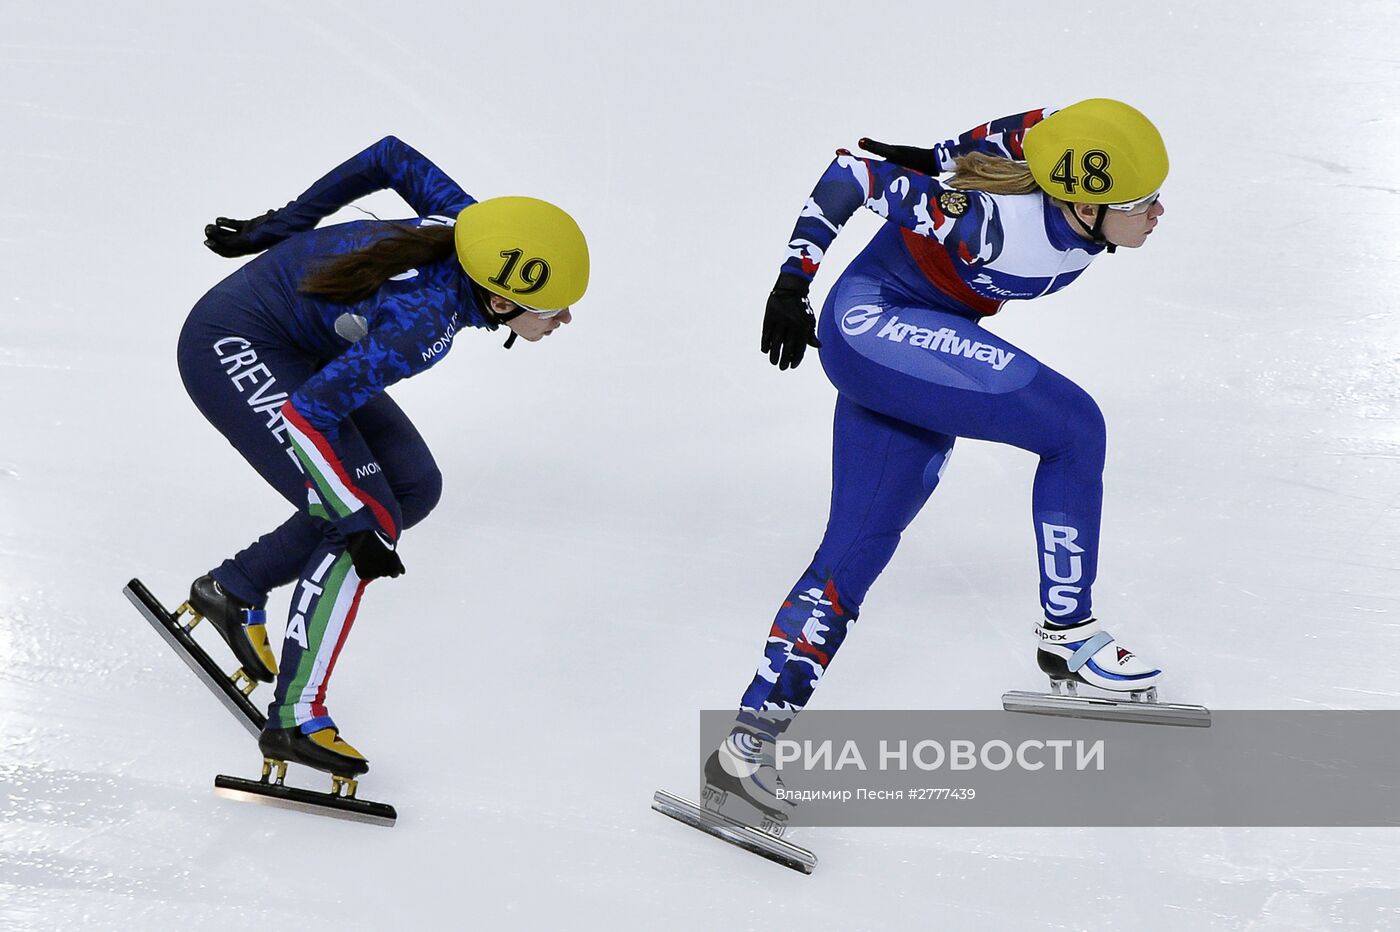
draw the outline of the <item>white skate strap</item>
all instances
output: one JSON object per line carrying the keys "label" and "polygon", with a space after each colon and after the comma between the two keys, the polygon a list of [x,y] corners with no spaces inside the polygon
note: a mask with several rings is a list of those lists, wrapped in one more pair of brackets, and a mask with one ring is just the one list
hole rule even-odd
{"label": "white skate strap", "polygon": [[1088,623],[1067,628],[1059,628],[1049,625],[1038,626],[1037,631],[1042,647],[1056,646],[1065,649],[1071,644],[1080,644],[1065,660],[1069,672],[1076,672],[1084,666],[1095,653],[1115,640],[1113,636],[1106,632],[1097,620],[1092,620]]}
{"label": "white skate strap", "polygon": [[1070,672],[1076,672],[1088,662],[1090,658],[1102,648],[1114,641],[1113,636],[1101,631],[1091,637],[1076,650],[1067,660],[1067,666]]}

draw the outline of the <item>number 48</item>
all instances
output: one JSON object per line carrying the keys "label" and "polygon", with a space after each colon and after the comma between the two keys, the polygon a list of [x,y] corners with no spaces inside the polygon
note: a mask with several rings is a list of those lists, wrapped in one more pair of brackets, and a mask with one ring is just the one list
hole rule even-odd
{"label": "number 48", "polygon": [[1067,194],[1073,194],[1081,183],[1088,193],[1101,194],[1111,190],[1114,180],[1107,170],[1110,163],[1109,155],[1104,151],[1095,149],[1085,152],[1080,160],[1080,167],[1083,173],[1082,179],[1075,174],[1074,149],[1066,149],[1050,174],[1050,178],[1063,186]]}

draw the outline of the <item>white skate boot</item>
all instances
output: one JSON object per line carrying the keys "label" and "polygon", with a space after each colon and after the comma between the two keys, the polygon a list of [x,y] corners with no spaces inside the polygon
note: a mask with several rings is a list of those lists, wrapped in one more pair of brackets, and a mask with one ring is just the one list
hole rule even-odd
{"label": "white skate boot", "polygon": [[[1210,713],[1204,706],[1158,703],[1156,686],[1163,671],[1143,661],[1109,634],[1097,620],[1091,619],[1067,627],[1043,623],[1036,628],[1038,643],[1037,659],[1040,669],[1050,677],[1051,693],[1013,691],[1003,694],[1003,709],[1010,711],[1116,721],[1209,727]],[[1079,694],[1080,683],[1117,695],[1108,698]]]}
{"label": "white skate boot", "polygon": [[[775,749],[773,740],[742,729],[736,729],[707,760],[704,770],[705,784],[701,800],[713,812],[723,812],[731,798],[736,797],[754,809],[761,818],[757,828],[776,836],[782,835],[794,802],[781,796],[784,786],[775,766]],[[743,821],[745,817],[727,813]]]}
{"label": "white skate boot", "polygon": [[1037,657],[1039,668],[1051,678],[1053,690],[1059,684],[1083,683],[1113,692],[1138,692],[1154,688],[1161,675],[1161,670],[1144,663],[1136,654],[1123,646],[1094,618],[1068,626],[1042,624],[1036,628],[1040,643]]}

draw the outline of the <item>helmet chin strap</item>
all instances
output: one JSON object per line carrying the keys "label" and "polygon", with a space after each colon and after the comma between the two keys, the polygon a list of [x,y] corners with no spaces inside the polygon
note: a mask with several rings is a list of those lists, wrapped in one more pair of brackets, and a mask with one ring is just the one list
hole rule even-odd
{"label": "helmet chin strap", "polygon": [[1109,254],[1116,252],[1116,246],[1108,241],[1103,234],[1103,227],[1108,211],[1105,205],[1099,204],[1097,208],[1095,220],[1092,226],[1085,223],[1079,215],[1077,210],[1072,208],[1070,212],[1075,220],[1081,227],[1093,242],[1104,246]]}
{"label": "helmet chin strap", "polygon": [[[504,314],[498,314],[492,309],[490,301],[492,294],[474,281],[471,281],[471,286],[478,301],[484,310],[493,329],[501,324],[507,323],[525,313],[525,308],[518,306],[513,310]],[[503,347],[509,350],[513,345],[519,335],[512,330]]]}
{"label": "helmet chin strap", "polygon": [[[527,312],[524,308],[518,307],[516,309],[505,314],[496,314],[493,310],[491,313],[494,319],[499,323],[506,323]],[[518,336],[518,332],[512,331],[504,344],[504,348],[510,350]]]}

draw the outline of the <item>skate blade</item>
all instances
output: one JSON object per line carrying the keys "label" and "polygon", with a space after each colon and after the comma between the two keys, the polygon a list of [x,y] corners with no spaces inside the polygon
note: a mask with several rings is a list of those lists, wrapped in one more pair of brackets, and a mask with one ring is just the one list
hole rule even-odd
{"label": "skate blade", "polygon": [[259,736],[266,724],[266,717],[234,682],[211,658],[139,580],[133,578],[122,591],[163,639],[254,737]]}
{"label": "skate blade", "polygon": [[391,805],[278,784],[217,774],[215,781],[215,793],[223,798],[310,813],[345,820],[390,827],[396,824],[397,813]]}
{"label": "skate blade", "polygon": [[1085,719],[1192,727],[1211,727],[1210,709],[1199,705],[1136,701],[1129,698],[1115,699],[1096,696],[1055,694],[1026,691],[1008,691],[1002,697],[1003,709],[1007,711]]}
{"label": "skate blade", "polygon": [[653,798],[652,809],[717,838],[794,870],[811,875],[817,863],[817,857],[812,852],[779,838],[662,790],[657,790]]}

